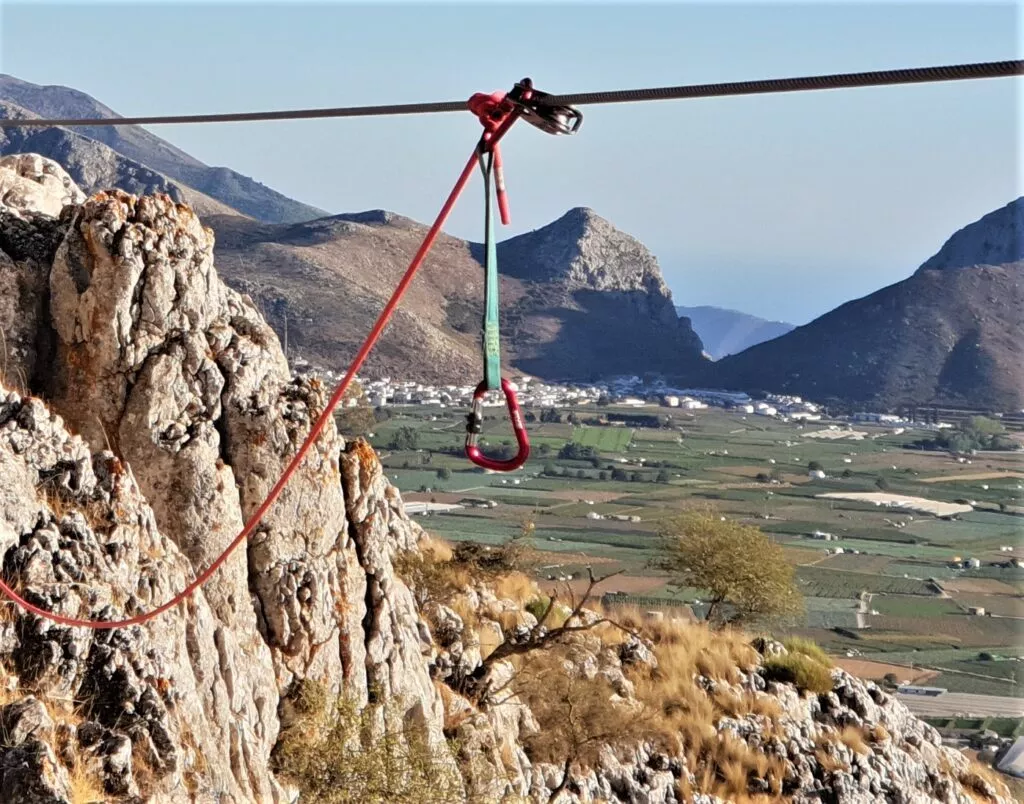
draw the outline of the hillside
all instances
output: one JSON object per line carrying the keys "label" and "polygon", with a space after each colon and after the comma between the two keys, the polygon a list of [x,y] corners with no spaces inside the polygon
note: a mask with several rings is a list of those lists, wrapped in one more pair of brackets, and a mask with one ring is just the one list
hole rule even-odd
{"label": "hillside", "polygon": [[[324,211],[296,201],[228,168],[209,166],[139,126],[76,127],[75,132],[26,129],[21,137],[4,145],[1,153],[38,153],[68,166],[69,155],[87,147],[84,140],[102,144],[128,160],[140,172],[161,174],[179,186],[185,186],[224,205],[223,213],[234,210],[261,221],[275,223],[297,222],[323,216]],[[37,85],[8,75],[0,74],[0,101],[7,101],[40,117],[51,118],[111,119],[121,116],[87,94],[69,87]],[[74,177],[88,191],[101,188],[88,180]],[[106,185],[132,192],[144,191],[112,182]],[[156,189],[148,175],[137,180]],[[200,211],[212,215],[217,210],[209,209]],[[107,162],[113,161],[108,154],[101,158]]]}
{"label": "hillside", "polygon": [[779,321],[770,321],[738,311],[712,306],[696,306],[692,307],[676,306],[676,310],[679,315],[689,319],[692,327],[701,339],[706,353],[715,361],[731,354],[737,354],[754,345],[776,338],[794,329],[794,325]]}
{"label": "hillside", "polygon": [[[573,210],[549,226],[499,244],[503,357],[517,371],[550,379],[585,380],[617,374],[686,369],[701,363],[699,338],[676,316],[655,258],[641,244],[589,210]],[[423,239],[426,226],[381,210],[334,216],[291,226],[266,226],[234,217],[214,216],[206,220],[216,233],[215,253],[226,281],[256,299],[278,333],[283,333],[287,316],[289,349],[318,364],[340,369],[364,337]],[[480,245],[442,235],[364,370],[368,375],[405,377],[426,381],[466,384],[478,381],[482,369],[479,351],[483,285]]]}
{"label": "hillside", "polygon": [[1024,322],[1024,198],[1020,198],[958,231],[910,277],[865,297],[847,303],[808,324],[770,342],[761,344],[716,363],[715,378],[720,385],[803,394],[814,399],[883,406],[929,403],[977,407],[1005,411],[1024,408],[1024,343],[1020,336]]}
{"label": "hillside", "polygon": [[[126,157],[99,141],[91,139],[75,131],[58,127],[40,128],[23,127],[0,129],[0,156],[13,156],[21,154],[38,154],[54,159],[64,167],[79,187],[89,194],[113,187],[137,194],[165,193],[176,201],[190,204],[200,215],[238,214],[235,210],[200,192]],[[39,118],[37,114],[8,101],[0,100],[0,119]]]}
{"label": "hillside", "polygon": [[[58,625],[5,601],[0,628],[0,800],[22,804],[191,804],[198,801],[400,804],[518,801],[563,804],[603,801],[712,804],[728,801],[859,804],[881,801],[1010,802],[1006,789],[875,684],[862,682],[801,647],[685,623],[626,616],[614,627],[595,610],[544,598],[528,577],[514,572],[515,551],[450,549],[413,523],[368,443],[343,441],[331,420],[254,535],[187,601],[140,625],[100,630]],[[135,197],[117,190],[85,199],[57,163],[30,156],[0,164],[0,231],[0,330],[10,335],[0,378],[0,547],[5,581],[35,606],[70,617],[112,620],[153,610],[180,590],[220,553],[259,505],[324,407],[328,390],[317,377],[292,379],[279,341],[251,303],[220,281],[209,232],[191,210],[162,196]]]}

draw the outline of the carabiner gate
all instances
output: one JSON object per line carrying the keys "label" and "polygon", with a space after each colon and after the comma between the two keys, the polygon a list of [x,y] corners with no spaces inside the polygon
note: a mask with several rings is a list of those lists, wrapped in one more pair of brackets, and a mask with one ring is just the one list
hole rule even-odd
{"label": "carabiner gate", "polygon": [[507,460],[500,460],[489,458],[483,455],[477,443],[482,430],[482,401],[487,390],[485,381],[480,383],[474,393],[471,411],[467,416],[467,433],[465,452],[470,461],[483,468],[495,471],[513,471],[521,467],[529,457],[530,449],[527,433],[515,393],[507,379],[502,378],[501,387],[506,399],[507,407],[518,446],[518,453],[514,458]]}

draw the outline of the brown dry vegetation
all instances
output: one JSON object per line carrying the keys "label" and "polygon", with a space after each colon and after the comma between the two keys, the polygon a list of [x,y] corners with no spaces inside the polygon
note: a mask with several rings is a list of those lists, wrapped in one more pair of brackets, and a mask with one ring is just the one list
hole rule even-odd
{"label": "brown dry vegetation", "polygon": [[427,742],[425,734],[384,711],[384,734],[373,734],[378,706],[370,705],[359,712],[353,702],[344,699],[331,703],[321,685],[306,681],[290,697],[291,719],[284,725],[273,755],[273,769],[296,785],[306,797],[321,804],[432,804],[445,804],[458,796],[462,784],[454,768],[442,763]]}
{"label": "brown dry vegetation", "polygon": [[[718,734],[715,724],[722,717],[758,716],[763,719],[765,735],[772,733],[782,713],[776,700],[763,693],[717,689],[710,695],[695,682],[695,674],[717,681],[738,683],[740,670],[750,672],[758,663],[758,655],[743,632],[727,628],[717,632],[679,619],[648,620],[637,610],[615,609],[621,625],[641,631],[653,642],[658,664],[656,669],[632,670],[628,675],[635,685],[637,696],[647,713],[648,734],[668,750],[682,752],[691,768],[705,768],[693,785],[681,782],[679,793],[685,801],[695,793],[712,793],[731,801],[777,801],[784,775],[784,762],[752,749],[741,740]],[[752,779],[765,779],[773,795],[765,797],[750,796],[748,792]],[[623,639],[622,632],[607,629],[600,632],[603,640]]]}
{"label": "brown dry vegetation", "polygon": [[[783,714],[777,699],[769,694],[735,689],[743,672],[752,672],[762,663],[766,678],[792,683],[808,693],[830,691],[832,660],[814,641],[795,637],[786,641],[787,654],[762,660],[750,642],[750,635],[729,626],[716,630],[683,619],[653,618],[634,606],[596,611],[602,620],[587,631],[609,647],[639,635],[648,640],[659,663],[655,669],[641,663],[622,668],[635,688],[636,700],[630,704],[617,698],[603,677],[588,679],[567,673],[566,644],[554,641],[508,657],[516,670],[512,682],[480,705],[490,705],[513,693],[529,705],[540,726],[539,732],[524,736],[524,745],[533,760],[551,762],[563,769],[584,769],[595,761],[599,744],[625,748],[641,737],[684,757],[690,768],[699,769],[692,783],[684,774],[676,793],[684,801],[699,793],[714,794],[725,800],[749,804],[781,800],[786,761],[749,746],[742,739],[719,733],[716,725],[722,717],[759,719],[764,737],[781,735]],[[557,603],[549,609],[550,600],[524,575],[513,570],[515,555],[459,545],[454,551],[429,547],[414,566],[401,566],[429,595],[454,609],[485,643],[496,632],[479,626],[481,613],[472,610],[465,595],[452,594],[470,584],[488,585],[499,599],[511,600],[557,629],[571,610]],[[865,729],[849,727],[818,738],[814,755],[825,770],[843,769],[834,746],[843,745],[862,756],[891,738],[883,727]],[[438,681],[445,707],[445,732],[452,735],[473,710],[467,700]],[[493,608],[484,615],[498,622],[504,631],[521,623],[521,613]],[[962,780],[969,789],[984,790],[980,771]],[[769,793],[760,796],[750,793],[754,780],[765,780]],[[481,654],[488,657],[496,646],[481,643]],[[697,676],[726,684],[701,686]]]}

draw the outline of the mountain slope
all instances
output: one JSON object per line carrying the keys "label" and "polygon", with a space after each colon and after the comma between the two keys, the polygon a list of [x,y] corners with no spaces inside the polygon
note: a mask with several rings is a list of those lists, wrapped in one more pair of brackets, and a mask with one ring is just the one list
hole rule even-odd
{"label": "mountain slope", "polygon": [[712,306],[698,306],[692,307],[676,306],[676,310],[678,314],[689,319],[693,328],[701,338],[706,353],[716,360],[731,354],[737,354],[750,347],[783,335],[794,329],[794,325],[779,321],[770,321],[738,311]]}
{"label": "mountain slope", "polygon": [[[675,314],[655,259],[635,240],[588,211],[574,210],[548,227],[499,244],[503,355],[507,365],[526,373],[552,379],[586,380],[615,374],[676,370],[701,363],[699,338]],[[380,210],[325,218],[303,224],[270,226],[233,217],[215,216],[205,220],[216,232],[216,255],[226,282],[255,298],[278,333],[283,333],[286,318],[290,348],[312,361],[342,370],[372,325],[424,237],[426,226]],[[480,246],[442,235],[367,364],[366,374],[465,384],[478,382],[481,374],[480,340],[483,284]]]}
{"label": "mountain slope", "polygon": [[[91,139],[71,130],[57,127],[41,128],[20,127],[0,129],[0,156],[23,154],[37,154],[53,159],[64,167],[79,186],[89,193],[114,188],[137,194],[165,193],[178,202],[189,203],[200,215],[223,214],[238,214],[235,210],[214,199],[122,155],[101,142]],[[36,114],[15,104],[0,100],[0,119],[38,118]]]}
{"label": "mountain slope", "polygon": [[937,253],[908,278],[858,300],[854,300],[781,337],[722,360],[715,368],[718,384],[803,394],[815,398],[891,406],[906,403],[942,403],[1013,411],[1024,406],[1024,344],[1020,335],[1024,324],[1024,245],[1024,198],[1020,198],[955,233]]}
{"label": "mountain slope", "polygon": [[[325,215],[324,211],[289,198],[247,177],[226,168],[209,166],[160,138],[137,126],[76,127],[74,134],[104,144],[131,161],[170,178],[218,201],[230,208],[265,222],[284,223],[308,220]],[[68,87],[38,85],[0,73],[0,98],[46,118],[116,118],[120,115],[85,93]],[[46,143],[33,138],[32,150],[64,163],[60,155],[39,149]],[[117,186],[132,193],[135,189]]]}

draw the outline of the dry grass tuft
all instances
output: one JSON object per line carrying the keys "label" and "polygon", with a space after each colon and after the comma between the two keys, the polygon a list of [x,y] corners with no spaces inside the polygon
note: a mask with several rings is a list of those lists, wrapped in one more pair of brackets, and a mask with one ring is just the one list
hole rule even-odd
{"label": "dry grass tuft", "polygon": [[520,572],[512,572],[508,574],[498,576],[493,582],[492,587],[496,597],[513,601],[522,606],[539,594],[536,584],[527,576]]}
{"label": "dry grass tuft", "polygon": [[418,543],[418,550],[432,561],[436,563],[450,562],[454,555],[453,551],[449,544],[442,539],[428,535],[424,535]]}
{"label": "dry grass tuft", "polygon": [[97,776],[86,769],[84,760],[80,758],[69,772],[70,788],[70,804],[105,804],[108,800],[101,781]]}
{"label": "dry grass tuft", "polygon": [[998,773],[991,768],[975,760],[970,760],[969,768],[964,772],[958,774],[958,779],[969,795],[978,801],[985,802],[995,801],[997,796],[1012,800],[1009,789]]}
{"label": "dry grass tuft", "polygon": [[[321,685],[305,682],[292,700],[295,715],[282,731],[272,756],[272,769],[298,787],[304,800],[327,804],[444,804],[458,797],[462,784],[455,769],[439,762],[422,729],[404,723],[400,712],[385,711],[369,705],[360,712],[352,701],[343,698],[330,706]],[[374,734],[377,715],[383,715],[384,729],[383,734]]]}
{"label": "dry grass tuft", "polygon": [[838,735],[839,740],[854,752],[863,756],[870,754],[871,750],[866,741],[864,730],[853,726],[846,726]]}
{"label": "dry grass tuft", "polygon": [[799,637],[790,637],[784,641],[784,645],[789,652],[803,655],[818,662],[818,663],[830,668],[833,666],[833,662],[826,652],[816,643],[812,640]]}
{"label": "dry grass tuft", "polygon": [[[782,713],[777,700],[766,694],[728,688],[739,681],[740,670],[750,672],[758,665],[758,655],[741,632],[730,629],[712,632],[706,625],[671,619],[649,620],[636,612],[615,610],[618,622],[636,629],[652,640],[659,667],[653,669],[634,667],[629,670],[638,698],[652,715],[647,736],[668,751],[683,753],[690,767],[702,769],[693,783],[680,782],[679,794],[683,800],[692,800],[696,793],[713,794],[731,802],[779,801],[785,770],[783,761],[748,746],[746,742],[727,733],[719,734],[715,724],[723,717],[762,717],[765,735],[774,733]],[[748,792],[754,779],[767,780],[771,794],[755,797]],[[708,693],[696,682],[697,675],[713,680]]]}
{"label": "dry grass tuft", "polygon": [[462,593],[448,600],[447,606],[458,615],[462,620],[464,628],[462,640],[465,643],[472,640],[470,639],[476,632],[479,627],[480,623],[479,617],[477,611],[471,604],[468,597]]}
{"label": "dry grass tuft", "polygon": [[803,692],[824,693],[832,691],[833,683],[830,668],[804,653],[789,653],[785,655],[770,657],[764,661],[764,673],[766,680],[794,684]]}
{"label": "dry grass tuft", "polygon": [[834,772],[847,770],[846,766],[837,758],[823,748],[820,747],[815,750],[815,757],[822,768],[828,772]]}

